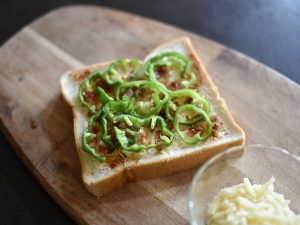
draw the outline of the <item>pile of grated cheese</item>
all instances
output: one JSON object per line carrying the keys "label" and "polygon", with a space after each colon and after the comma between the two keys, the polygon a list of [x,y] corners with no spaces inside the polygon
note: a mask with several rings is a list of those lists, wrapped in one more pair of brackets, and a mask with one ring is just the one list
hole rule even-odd
{"label": "pile of grated cheese", "polygon": [[274,184],[275,180],[273,177],[263,185],[251,184],[248,178],[244,178],[244,183],[227,188],[222,189],[218,195],[214,197],[213,201],[208,205],[207,216],[207,224],[210,225],[300,225],[300,214],[296,215],[289,207],[290,200],[286,200],[283,195],[276,192],[274,192]]}

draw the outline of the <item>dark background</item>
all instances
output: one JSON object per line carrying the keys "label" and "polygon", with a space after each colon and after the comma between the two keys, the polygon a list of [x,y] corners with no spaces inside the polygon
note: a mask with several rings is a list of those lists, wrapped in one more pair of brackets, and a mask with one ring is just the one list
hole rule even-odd
{"label": "dark background", "polygon": [[[84,1],[86,3],[115,8],[152,18],[171,24],[204,36],[228,46],[252,57],[285,75],[299,84],[300,80],[300,1],[294,0],[216,0],[164,0],[158,1],[150,0],[100,0],[96,1]],[[59,207],[40,186],[17,157],[2,133],[0,133],[0,224],[33,224],[75,224]],[[0,0],[0,45],[4,44],[11,36],[24,26],[45,13],[56,8],[67,5],[83,3],[83,1],[68,0],[51,0],[45,1],[39,0],[17,1]]]}

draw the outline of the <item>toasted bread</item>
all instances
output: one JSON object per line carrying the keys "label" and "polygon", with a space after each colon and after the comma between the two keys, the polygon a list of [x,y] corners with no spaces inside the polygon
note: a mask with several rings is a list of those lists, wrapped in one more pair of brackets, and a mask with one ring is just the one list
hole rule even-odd
{"label": "toasted bread", "polygon": [[79,87],[83,80],[87,77],[90,72],[97,70],[106,70],[111,62],[107,62],[88,66],[78,70],[66,72],[61,79],[61,85],[63,96],[72,108],[74,116],[74,131],[77,150],[80,159],[83,181],[87,190],[97,196],[101,196],[115,189],[121,187],[126,181],[137,181],[150,178],[167,175],[201,165],[206,160],[213,155],[229,147],[237,145],[243,144],[245,139],[243,130],[239,127],[233,119],[224,101],[219,95],[218,91],[199,59],[188,38],[184,37],[167,43],[160,46],[151,52],[145,59],[145,61],[156,54],[169,51],[176,51],[189,57],[197,76],[201,79],[201,84],[197,91],[209,101],[211,105],[211,113],[216,114],[222,126],[218,136],[194,145],[189,145],[184,143],[175,135],[172,145],[165,148],[161,151],[157,151],[154,149],[146,150],[139,153],[133,153],[128,157],[126,161],[112,168],[105,162],[100,162],[82,150],[82,136],[87,126],[89,117],[86,110],[81,104],[78,97]]}

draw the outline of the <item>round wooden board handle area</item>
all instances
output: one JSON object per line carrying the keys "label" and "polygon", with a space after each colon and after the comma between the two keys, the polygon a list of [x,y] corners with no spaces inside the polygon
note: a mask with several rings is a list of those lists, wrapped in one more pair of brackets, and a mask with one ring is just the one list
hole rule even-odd
{"label": "round wooden board handle area", "polygon": [[87,6],[72,6],[59,9],[51,12],[23,29],[0,48],[0,116],[2,129],[19,156],[42,185],[50,194],[68,213],[75,221],[81,224],[188,224],[186,201],[187,191],[196,169],[190,170],[170,176],[126,185],[117,191],[97,199],[86,191],[82,185],[79,163],[74,144],[72,113],[60,94],[59,78],[66,71],[90,64],[124,57],[142,59],[151,49],[164,42],[183,36],[190,37],[194,46],[234,117],[246,133],[246,143],[258,143],[279,146],[299,155],[300,137],[300,90],[299,86],[273,70],[243,55],[197,35],[151,20],[99,7]]}

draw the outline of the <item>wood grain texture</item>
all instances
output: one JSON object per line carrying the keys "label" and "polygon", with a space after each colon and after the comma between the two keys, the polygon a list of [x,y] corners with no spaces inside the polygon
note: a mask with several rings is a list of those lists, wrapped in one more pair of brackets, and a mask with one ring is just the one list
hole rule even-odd
{"label": "wood grain texture", "polygon": [[6,134],[19,156],[47,191],[68,213],[76,221],[81,224],[187,224],[186,196],[188,188],[196,169],[169,176],[126,185],[117,191],[97,199],[84,189],[81,179],[79,161],[76,153],[73,132],[73,120],[71,111],[61,96],[59,82],[60,76],[67,70],[78,68],[84,65],[123,57],[142,58],[153,48],[162,43],[181,36],[189,36],[198,53],[236,120],[246,132],[246,143],[257,143],[273,145],[285,148],[296,154],[300,155],[300,127],[300,90],[299,86],[273,70],[241,54],[194,34],[163,24],[139,17],[98,7],[80,6],[72,6],[53,11],[20,31],[0,49],[0,110],[1,128]]}

